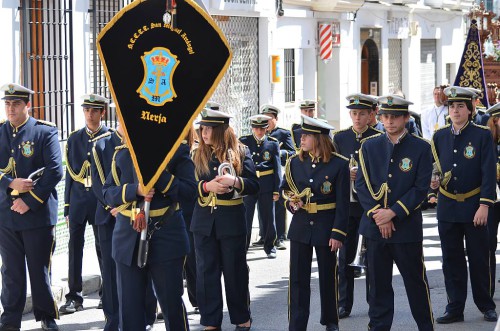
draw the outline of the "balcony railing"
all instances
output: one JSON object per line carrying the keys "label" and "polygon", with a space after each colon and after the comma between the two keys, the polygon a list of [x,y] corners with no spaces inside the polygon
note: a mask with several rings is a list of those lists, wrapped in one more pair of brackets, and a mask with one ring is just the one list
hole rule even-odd
{"label": "balcony railing", "polygon": [[354,11],[358,9],[362,6],[365,1],[363,0],[283,0],[283,4],[302,6],[307,7],[312,10],[317,11],[326,11],[339,12]]}
{"label": "balcony railing", "polygon": [[442,8],[454,10],[469,10],[472,6],[474,2],[474,0],[423,0],[423,4],[430,7],[435,8]]}

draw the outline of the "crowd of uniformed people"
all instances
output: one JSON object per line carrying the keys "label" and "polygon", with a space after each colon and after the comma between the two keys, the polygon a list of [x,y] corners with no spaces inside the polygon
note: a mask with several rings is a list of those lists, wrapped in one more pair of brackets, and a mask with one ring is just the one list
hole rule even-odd
{"label": "crowd of uniformed people", "polygon": [[[318,263],[321,312],[320,322],[327,331],[341,330],[340,319],[349,317],[353,306],[355,273],[360,266],[366,271],[368,330],[390,330],[394,315],[393,264],[397,265],[405,285],[411,311],[419,330],[434,330],[434,323],[463,322],[469,272],[474,301],[486,321],[497,321],[494,295],[498,214],[496,190],[500,172],[498,161],[500,102],[480,115],[476,105],[479,91],[455,86],[436,88],[448,99],[422,114],[423,131],[408,111],[411,103],[400,93],[377,97],[357,93],[346,96],[346,108],[353,125],[337,131],[325,121],[314,117],[317,102],[307,99],[300,104],[302,122],[287,130],[277,126],[280,109],[273,105],[263,105],[258,114],[248,119],[253,133],[238,138],[230,125],[230,116],[217,103],[208,103],[152,189],[145,191],[138,181],[122,126],[112,130],[101,123],[110,101],[94,93],[82,96],[85,125],[71,134],[66,144],[65,216],[70,232],[67,301],[58,309],[50,289],[50,262],[55,243],[54,228],[57,221],[57,184],[63,176],[62,158],[56,125],[29,116],[33,91],[14,83],[1,86],[7,119],[0,124],[0,246],[2,281],[0,331],[19,331],[27,292],[26,269],[30,277],[34,316],[44,330],[58,330],[59,313],[68,314],[83,310],[82,283],[82,256],[86,223],[93,226],[102,278],[101,302],[107,331],[150,330],[157,317],[163,318],[167,330],[190,330],[183,300],[183,277],[187,283],[188,298],[205,330],[221,330],[223,315],[223,279],[229,319],[237,331],[246,331],[252,328],[251,296],[246,255],[250,245],[262,246],[267,257],[273,260],[289,239],[290,259],[288,302],[289,330],[307,331],[310,306],[313,249]],[[422,210],[436,203],[448,304],[438,318],[434,318],[423,256]],[[138,266],[141,230],[146,229],[149,249],[146,267]],[[260,240],[251,243],[252,226],[257,205]],[[144,204],[149,201],[149,220],[144,218]]]}

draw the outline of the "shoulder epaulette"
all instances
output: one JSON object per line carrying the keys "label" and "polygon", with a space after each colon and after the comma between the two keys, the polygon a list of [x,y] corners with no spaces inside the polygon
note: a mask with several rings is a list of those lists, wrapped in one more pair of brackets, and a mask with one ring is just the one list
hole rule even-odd
{"label": "shoulder epaulette", "polygon": [[195,147],[190,151],[190,155],[191,159],[195,156],[194,155],[196,152],[198,148],[199,147]]}
{"label": "shoulder epaulette", "polygon": [[378,136],[382,135],[382,133],[378,133],[380,134],[377,134],[364,138],[360,141],[361,144],[365,142],[370,139],[372,139],[376,137],[380,137]]}
{"label": "shoulder epaulette", "polygon": [[68,136],[68,138],[75,133],[81,129],[77,129],[72,131],[71,131]]}
{"label": "shoulder epaulette", "polygon": [[443,129],[448,128],[452,125],[451,124],[447,124],[435,130],[435,132],[439,131]]}
{"label": "shoulder epaulette", "polygon": [[291,127],[292,128],[296,126],[301,126],[301,124],[299,123],[293,123]]}
{"label": "shoulder epaulette", "polygon": [[1,119],[0,122],[0,126],[2,126],[6,121],[6,119]]}
{"label": "shoulder epaulette", "polygon": [[112,135],[115,132],[109,131],[96,137],[92,139],[92,142],[95,142],[105,137]]}
{"label": "shoulder epaulette", "polygon": [[336,156],[346,161],[349,161],[349,159],[342,155],[338,153],[334,152],[332,152],[332,155]]}
{"label": "shoulder epaulette", "polygon": [[332,134],[334,135],[338,133],[344,132],[349,130],[352,128],[350,127],[344,129],[333,131]]}
{"label": "shoulder epaulette", "polygon": [[276,138],[269,136],[268,135],[268,139],[273,140],[271,141],[279,142]]}
{"label": "shoulder epaulette", "polygon": [[37,122],[48,126],[56,127],[56,124],[52,122],[42,120],[38,119],[37,118]]}
{"label": "shoulder epaulette", "polygon": [[122,149],[126,149],[128,148],[126,144],[122,144],[124,145],[117,146],[115,147],[115,151],[122,150]]}
{"label": "shoulder epaulette", "polygon": [[421,137],[418,135],[414,133],[411,134],[411,135],[424,141],[430,145],[431,143],[430,141],[422,137]]}
{"label": "shoulder epaulette", "polygon": [[377,132],[381,134],[385,133],[384,132],[374,127],[369,126],[371,127],[370,128]]}
{"label": "shoulder epaulette", "polygon": [[285,128],[278,127],[276,128],[284,131],[290,132],[290,130]]}
{"label": "shoulder epaulette", "polygon": [[182,139],[181,144],[187,144],[188,143],[187,140],[183,140]]}
{"label": "shoulder epaulette", "polygon": [[242,138],[249,138],[253,135],[244,135],[240,136],[240,140]]}
{"label": "shoulder epaulette", "polygon": [[480,125],[472,122],[473,125],[480,128],[488,130],[489,130],[491,129],[487,126]]}
{"label": "shoulder epaulette", "polygon": [[241,142],[239,142],[238,145],[239,151],[240,149],[240,153],[243,157],[246,152],[246,150],[249,150],[248,146],[244,144]]}

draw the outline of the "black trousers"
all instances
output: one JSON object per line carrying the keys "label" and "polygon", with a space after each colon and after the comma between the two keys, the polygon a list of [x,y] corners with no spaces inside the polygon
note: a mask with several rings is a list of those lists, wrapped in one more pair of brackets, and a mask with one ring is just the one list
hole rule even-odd
{"label": "black trousers", "polygon": [[54,225],[30,230],[14,231],[0,226],[0,253],[2,260],[1,274],[2,278],[1,300],[3,311],[0,322],[20,329],[22,316],[26,300],[27,285],[26,276],[26,265],[29,272],[33,305],[34,318],[38,321],[44,318],[59,318],[57,307],[52,294],[48,272],[50,269],[55,230]]}
{"label": "black trousers", "polygon": [[319,276],[319,282],[321,309],[321,313],[320,324],[325,325],[333,323],[338,324],[337,285],[337,264],[336,253],[331,251],[329,246],[313,246],[295,241],[291,239],[290,264],[289,295],[289,331],[306,331],[310,312],[310,300],[311,292],[310,288],[312,255],[314,247],[316,253]]}
{"label": "black trousers", "polygon": [[264,250],[268,255],[274,247],[274,245],[276,238],[276,227],[274,219],[274,209],[273,192],[267,192],[265,193],[260,193],[253,195],[246,196],[244,199],[244,203],[246,211],[245,216],[247,224],[247,250],[250,244],[253,219],[255,211],[255,206],[257,203],[261,237],[264,239]]}
{"label": "black trousers", "polygon": [[490,288],[492,281],[489,263],[490,263],[489,254],[488,230],[487,226],[475,227],[473,223],[456,223],[439,221],[438,226],[442,252],[443,262],[443,270],[448,298],[448,304],[445,310],[451,314],[462,314],[464,310],[467,294],[467,263],[464,251],[464,236],[465,238],[469,267],[470,279],[474,302],[480,311],[484,312],[488,310],[495,309],[496,306],[490,295],[491,291]]}
{"label": "black trousers", "polygon": [[369,306],[370,330],[379,331],[389,331],[392,325],[394,312],[394,294],[392,284],[393,263],[395,262],[400,272],[403,279],[412,315],[420,331],[429,330],[434,330],[433,324],[434,322],[430,298],[429,288],[425,269],[422,242],[408,243],[388,243],[381,241],[366,238],[368,263],[370,269],[369,280],[370,284],[369,301]]}
{"label": "black trousers", "polygon": [[496,278],[496,256],[497,244],[498,240],[497,237],[498,227],[500,220],[500,202],[496,202],[490,210],[488,217],[488,228],[490,256],[490,260],[489,262],[490,266],[491,280],[490,295],[492,299],[495,292]]}
{"label": "black trousers", "polygon": [[193,307],[199,307],[196,298],[196,255],[194,245],[194,239],[193,234],[190,230],[188,233],[190,244],[190,251],[187,256],[186,261],[184,265],[184,276],[186,280],[188,297],[190,302]]}
{"label": "black trousers", "polygon": [[179,257],[159,263],[150,263],[144,268],[138,268],[135,262],[130,266],[117,262],[117,284],[120,307],[120,327],[121,331],[131,331],[144,330],[146,326],[152,324],[148,319],[148,314],[145,310],[148,301],[147,288],[151,278],[157,298],[163,313],[166,330],[184,331],[189,330],[189,326],[186,312],[182,297],[184,288],[183,287],[182,271],[185,258]]}
{"label": "black trousers", "polygon": [[275,221],[276,225],[277,239],[281,240],[285,240],[286,238],[286,231],[287,233],[286,223],[287,213],[284,204],[284,200],[280,193],[280,195],[279,200],[274,203],[275,205]]}
{"label": "black trousers", "polygon": [[356,268],[348,265],[353,262],[355,257],[358,243],[359,235],[358,230],[361,217],[354,217],[350,216],[348,225],[347,236],[343,246],[339,251],[339,307],[343,307],[346,311],[350,312],[352,309],[354,297],[354,269]]}
{"label": "black trousers", "polygon": [[[68,281],[69,291],[66,295],[66,300],[74,300],[81,303],[83,302],[82,291],[82,268],[83,252],[85,240],[85,230],[87,222],[85,220],[82,224],[70,221],[69,222],[69,232],[70,236],[68,244],[69,265],[68,274]],[[102,264],[101,251],[98,234],[98,229],[96,225],[92,225],[95,241],[95,246],[100,270],[102,276]]]}
{"label": "black trousers", "polygon": [[102,297],[103,311],[106,318],[106,322],[104,327],[104,331],[118,331],[119,323],[119,310],[116,277],[116,266],[111,254],[112,250],[112,241],[114,225],[116,220],[114,218],[109,222],[102,225],[98,225],[98,231],[101,254],[102,266]]}
{"label": "black trousers", "polygon": [[217,239],[213,230],[210,236],[194,233],[194,238],[197,263],[197,301],[201,316],[200,323],[206,326],[221,326],[223,317],[223,304],[221,278],[222,274],[224,275],[226,298],[231,324],[242,324],[247,322],[250,318],[249,276],[249,272],[246,260],[246,235],[227,237]]}

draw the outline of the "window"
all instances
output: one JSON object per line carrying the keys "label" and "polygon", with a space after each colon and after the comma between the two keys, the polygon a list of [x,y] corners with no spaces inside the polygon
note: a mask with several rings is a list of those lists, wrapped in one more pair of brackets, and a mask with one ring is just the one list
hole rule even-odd
{"label": "window", "polygon": [[285,102],[295,102],[295,60],[294,49],[284,49],[284,72],[285,94]]}
{"label": "window", "polygon": [[[111,100],[112,98],[102,64],[99,57],[96,43],[98,35],[103,28],[124,5],[128,5],[133,0],[90,0],[89,3],[90,9],[89,7],[90,30],[91,30],[90,39],[89,55],[90,61],[90,74],[89,72],[90,89],[93,93],[101,95]],[[115,127],[116,123],[116,110],[113,108],[107,110],[105,122],[108,127]]]}
{"label": "window", "polygon": [[21,56],[22,84],[35,91],[32,101],[31,115],[35,118],[54,122],[59,129],[60,138],[65,140],[73,129],[74,123],[74,103],[72,58],[72,0],[21,0]]}

